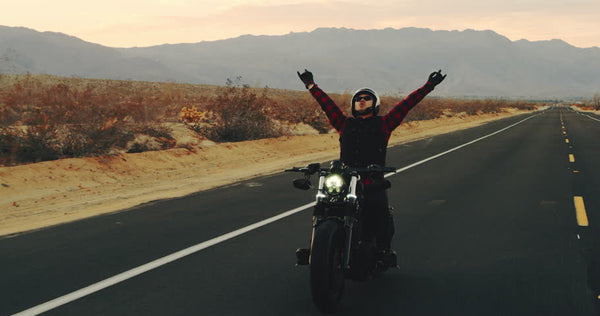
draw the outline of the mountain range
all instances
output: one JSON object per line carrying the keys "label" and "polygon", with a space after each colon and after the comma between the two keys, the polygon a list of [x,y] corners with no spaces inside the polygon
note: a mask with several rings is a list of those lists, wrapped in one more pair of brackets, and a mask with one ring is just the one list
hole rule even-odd
{"label": "mountain range", "polygon": [[600,47],[579,48],[557,39],[546,41],[511,40],[491,30],[437,31],[420,28],[361,30],[341,28],[319,28],[313,31],[274,36],[245,35],[229,39],[194,43],[168,44],[148,47],[114,48],[92,43],[61,33],[36,31],[28,28],[0,26],[0,73],[43,73],[72,77],[177,82],[224,85],[228,78],[242,77],[242,82],[255,86],[301,90],[303,86],[295,72],[307,69],[313,72],[316,81],[324,90],[332,92],[348,92],[364,86],[372,87],[381,93],[405,95],[424,83],[430,72],[441,69],[449,77],[433,92],[440,96],[463,97],[538,98],[589,98],[600,91]]}

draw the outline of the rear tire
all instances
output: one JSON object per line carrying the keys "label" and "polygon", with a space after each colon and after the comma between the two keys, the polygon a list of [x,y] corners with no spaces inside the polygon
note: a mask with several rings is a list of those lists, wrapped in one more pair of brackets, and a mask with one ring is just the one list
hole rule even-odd
{"label": "rear tire", "polygon": [[344,231],[341,224],[333,220],[329,220],[322,223],[316,227],[312,247],[310,263],[310,276],[311,290],[313,301],[320,310],[327,313],[336,312],[343,294],[344,286],[343,253]]}

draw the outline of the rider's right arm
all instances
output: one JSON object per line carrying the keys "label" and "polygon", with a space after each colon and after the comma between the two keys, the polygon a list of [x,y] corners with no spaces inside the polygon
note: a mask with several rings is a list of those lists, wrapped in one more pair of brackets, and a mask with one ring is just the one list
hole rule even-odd
{"label": "rider's right arm", "polygon": [[323,110],[326,114],[328,118],[331,125],[340,133],[343,128],[346,120],[346,116],[329,96],[315,84],[313,84],[312,87],[310,85],[308,88],[311,94],[320,105]]}

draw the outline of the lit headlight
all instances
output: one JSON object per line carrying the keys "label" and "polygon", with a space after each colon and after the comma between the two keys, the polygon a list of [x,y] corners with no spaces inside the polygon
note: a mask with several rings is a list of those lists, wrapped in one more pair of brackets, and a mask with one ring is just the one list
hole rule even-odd
{"label": "lit headlight", "polygon": [[334,174],[325,178],[324,187],[325,191],[330,195],[337,195],[341,193],[343,189],[344,184],[344,180],[343,179],[340,175]]}

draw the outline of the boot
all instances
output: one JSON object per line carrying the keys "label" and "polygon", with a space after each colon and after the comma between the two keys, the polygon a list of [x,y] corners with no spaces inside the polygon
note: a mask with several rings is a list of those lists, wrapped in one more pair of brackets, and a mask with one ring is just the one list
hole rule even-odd
{"label": "boot", "polygon": [[378,252],[377,256],[377,260],[381,265],[383,267],[387,269],[387,268],[391,268],[398,267],[397,262],[397,256],[395,251],[391,250],[387,249],[389,250],[382,250]]}
{"label": "boot", "polygon": [[310,249],[304,248],[298,248],[296,251],[296,257],[297,261],[296,265],[308,265],[309,263]]}

